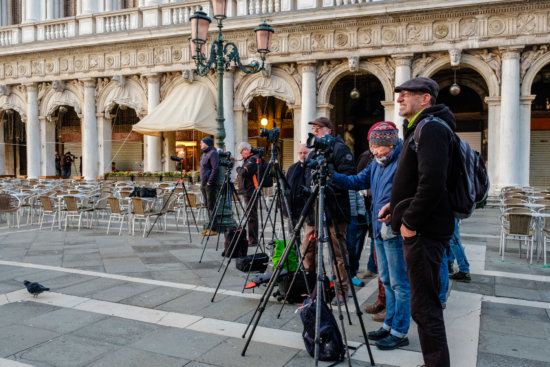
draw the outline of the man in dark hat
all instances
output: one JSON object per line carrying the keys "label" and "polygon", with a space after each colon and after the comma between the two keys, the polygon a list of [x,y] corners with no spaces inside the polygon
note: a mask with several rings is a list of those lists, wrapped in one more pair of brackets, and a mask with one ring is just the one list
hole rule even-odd
{"label": "man in dark hat", "polygon": [[[442,307],[438,297],[440,286],[440,268],[445,250],[453,233],[454,219],[446,185],[451,163],[451,147],[452,131],[456,126],[454,115],[445,105],[435,105],[439,89],[436,82],[428,78],[419,77],[410,80],[395,88],[398,94],[399,114],[405,118],[403,147],[393,182],[390,203],[382,208],[378,215],[384,222],[391,222],[393,233],[400,233],[404,239],[403,248],[411,292],[411,313],[418,326],[418,330],[425,366],[445,367],[450,365],[449,355]],[[421,122],[422,126],[418,134],[414,133]]]}
{"label": "man in dark hat", "polygon": [[[200,147],[203,153],[200,162],[200,173],[201,193],[205,199],[210,221],[212,220],[214,213],[215,202],[219,188],[219,155],[217,151],[214,147],[214,140],[210,137],[204,137],[200,143]],[[215,235],[218,233],[207,229],[201,232],[204,235]]]}
{"label": "man in dark hat", "polygon": [[[333,271],[340,276],[341,282],[336,282],[339,291],[332,303],[343,303],[348,293],[348,287],[349,281],[344,264],[344,257],[348,257],[346,239],[347,227],[350,220],[350,203],[348,191],[331,185],[326,192],[325,212],[335,257],[335,261],[338,271]],[[353,155],[340,136],[336,136],[333,151],[328,155],[327,159],[332,162],[336,172],[348,175],[356,173]],[[303,264],[305,270],[309,272],[316,272],[316,259],[317,244],[315,237],[314,216],[311,212],[306,221],[301,251],[304,257]],[[309,123],[312,127],[313,134],[318,138],[322,138],[333,133],[333,124],[327,117],[320,117]],[[312,186],[311,168],[306,168],[306,186]],[[314,159],[320,153],[314,148],[309,155],[307,159]]]}
{"label": "man in dark hat", "polygon": [[74,156],[69,151],[64,155],[62,165],[63,170],[62,175],[66,178],[70,178],[71,174],[71,167],[74,160]]}

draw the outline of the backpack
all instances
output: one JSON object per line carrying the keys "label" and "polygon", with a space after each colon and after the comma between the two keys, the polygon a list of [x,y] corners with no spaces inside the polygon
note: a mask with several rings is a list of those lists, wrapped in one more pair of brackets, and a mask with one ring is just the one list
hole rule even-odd
{"label": "backpack", "polygon": [[[298,258],[294,247],[289,253],[287,258],[282,268],[292,272],[297,271],[298,265]],[[275,247],[272,258],[274,269],[277,265],[282,255],[285,250],[287,241],[275,240]]]}
{"label": "backpack", "polygon": [[[259,163],[258,164],[257,178],[256,179],[257,183],[255,186],[257,187],[261,181],[262,177],[263,178],[265,173],[268,169],[268,163],[262,158],[261,158]],[[270,169],[265,178],[262,185],[262,188],[268,188],[273,186],[273,177],[274,179],[273,171]]]}
{"label": "backpack", "polygon": [[475,209],[486,202],[490,185],[489,179],[483,158],[479,152],[473,150],[468,143],[459,138],[455,132],[442,120],[431,115],[419,122],[416,128],[412,139],[414,143],[414,150],[417,151],[422,128],[428,123],[433,121],[441,124],[451,131],[452,135],[452,148],[451,173],[448,177],[447,184],[447,188],[453,213],[456,218],[461,219],[470,217]]}
{"label": "backpack", "polygon": [[[238,258],[243,257],[247,255],[248,245],[247,237],[246,233],[246,229],[238,229],[234,226],[229,226],[226,230],[224,234],[225,239],[224,242],[224,251],[222,252],[222,256],[227,257]],[[243,232],[240,236],[238,243],[235,244],[234,237],[238,236],[241,231]],[[232,249],[236,246],[235,250]]]}
{"label": "backpack", "polygon": [[243,272],[256,271],[263,273],[267,268],[269,262],[269,258],[267,254],[263,253],[255,253],[257,254],[244,256],[237,259],[235,263],[237,269]]}
{"label": "backpack", "polygon": [[[322,302],[320,319],[319,332],[320,339],[318,359],[322,361],[343,361],[345,350],[342,337],[335,319],[332,313],[324,302]],[[315,347],[316,300],[312,300],[308,298],[304,301],[300,315],[303,325],[303,330],[302,335],[306,349],[312,358],[314,357]]]}

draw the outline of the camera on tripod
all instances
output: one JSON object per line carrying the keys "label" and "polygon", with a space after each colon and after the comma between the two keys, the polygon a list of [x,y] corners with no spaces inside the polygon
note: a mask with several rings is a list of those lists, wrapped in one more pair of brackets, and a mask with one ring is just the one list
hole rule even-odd
{"label": "camera on tripod", "polygon": [[225,152],[220,149],[218,151],[219,157],[229,159],[231,158],[231,152],[229,151]]}
{"label": "camera on tripod", "polygon": [[264,147],[259,147],[257,148],[252,148],[251,151],[252,154],[256,154],[260,156],[264,155],[265,149]]}
{"label": "camera on tripod", "polygon": [[336,140],[334,136],[330,135],[326,135],[320,139],[313,134],[309,132],[307,141],[306,146],[311,149],[315,149],[320,152],[326,153],[330,153],[333,151]]}
{"label": "camera on tripod", "polygon": [[220,159],[219,164],[220,166],[227,167],[231,169],[233,167],[234,163],[231,159],[231,153],[232,152],[228,151],[225,152],[220,149],[221,150],[218,150],[219,157],[223,159]]}
{"label": "camera on tripod", "polygon": [[260,131],[260,137],[266,137],[268,141],[273,143],[277,142],[280,133],[280,129],[276,127],[272,128],[274,129],[268,130],[270,129],[261,128]]}

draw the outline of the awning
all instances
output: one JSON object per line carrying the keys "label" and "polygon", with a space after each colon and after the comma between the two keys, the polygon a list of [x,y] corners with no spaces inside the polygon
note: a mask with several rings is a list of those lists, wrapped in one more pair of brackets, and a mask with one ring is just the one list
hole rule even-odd
{"label": "awning", "polygon": [[194,84],[185,84],[178,87],[146,116],[140,121],[133,125],[133,130],[142,134],[160,136],[162,132],[171,131],[195,129],[214,136],[217,130],[216,113],[214,98],[206,86],[196,83]]}

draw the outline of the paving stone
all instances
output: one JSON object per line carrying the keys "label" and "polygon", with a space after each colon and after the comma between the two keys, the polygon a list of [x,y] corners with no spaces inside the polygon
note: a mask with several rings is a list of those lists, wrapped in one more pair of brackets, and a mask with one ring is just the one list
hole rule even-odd
{"label": "paving stone", "polygon": [[512,335],[504,334],[481,330],[480,333],[479,346],[478,351],[523,359],[528,359],[537,361],[550,362],[550,358],[548,354],[548,339],[542,339],[526,337],[518,335]]}
{"label": "paving stone", "polygon": [[480,352],[478,353],[477,366],[480,367],[502,367],[506,366],[523,367],[548,367],[548,362],[538,361],[533,360],[529,359],[525,359],[509,356],[500,355],[491,353]]}
{"label": "paving stone", "polygon": [[65,287],[77,284],[86,282],[92,279],[91,277],[83,275],[77,274],[70,274],[59,272],[54,272],[60,275],[53,278],[49,279],[46,285],[52,289],[52,291],[56,291]]}
{"label": "paving stone", "polygon": [[59,308],[49,305],[32,302],[17,302],[5,304],[0,307],[0,326],[18,323],[41,314],[48,313]]}
{"label": "paving stone", "polygon": [[[166,281],[181,283],[189,283],[194,284],[195,282],[199,282],[200,278],[196,273],[191,270],[172,270],[168,271],[164,270],[165,271],[151,271],[151,275],[152,279]],[[205,285],[201,283],[200,285]]]}
{"label": "paving stone", "polygon": [[[202,292],[190,292],[169,302],[163,304],[155,308],[160,310],[184,313],[189,314],[193,314],[202,316],[202,311],[211,304],[212,293]],[[222,302],[230,296],[217,294],[216,302]]]}
{"label": "paving stone", "polygon": [[145,264],[158,264],[175,263],[179,263],[179,259],[174,256],[170,254],[158,254],[160,255],[152,256],[140,256],[141,261]]}
{"label": "paving stone", "polygon": [[98,278],[94,279],[91,279],[86,282],[81,283],[58,289],[59,292],[65,294],[77,296],[83,296],[88,297],[100,291],[120,285],[124,283],[123,281],[110,279],[106,278]]}
{"label": "paving stone", "polygon": [[25,256],[23,260],[25,262],[29,263],[46,265],[55,266],[59,266],[63,263],[62,256],[63,255],[35,255],[33,256]]}
{"label": "paving stone", "polygon": [[173,300],[191,292],[192,291],[180,289],[165,287],[156,287],[155,289],[121,300],[120,303],[132,305],[140,307],[153,308]]}
{"label": "paving stone", "polygon": [[116,246],[118,247],[101,247],[99,248],[99,252],[101,256],[103,259],[116,258],[132,257],[136,255],[135,254],[134,250],[130,247],[120,247]]}
{"label": "paving stone", "polygon": [[104,269],[109,273],[137,272],[144,271],[148,271],[148,270],[141,260],[137,257],[125,257],[127,258],[105,259],[103,261]]}
{"label": "paving stone", "polygon": [[152,334],[147,335],[139,341],[129,345],[129,347],[182,358],[190,360],[195,360],[210,350],[215,348],[217,350],[218,345],[227,338],[216,335],[187,330],[171,328],[163,328]]}
{"label": "paving stone", "polygon": [[27,361],[38,361],[45,362],[57,367],[65,367],[83,366],[93,361],[103,354],[114,349],[114,345],[99,341],[72,335],[64,335],[47,342],[19,353],[17,356]]}
{"label": "paving stone", "polygon": [[185,359],[168,356],[157,353],[124,347],[110,353],[106,354],[86,367],[132,367],[143,366],[166,367],[174,367],[189,366],[189,361]]}
{"label": "paving stone", "polygon": [[531,280],[519,279],[504,277],[496,277],[495,281],[495,285],[498,286],[514,287],[516,288],[531,289],[535,290],[538,289],[538,284],[543,282],[539,282]]}
{"label": "paving stone", "polygon": [[117,345],[126,345],[134,342],[140,339],[146,335],[155,331],[160,328],[156,325],[115,317],[111,317],[83,327],[72,333],[75,335]]}
{"label": "paving stone", "polygon": [[484,314],[481,319],[480,330],[483,330],[512,335],[518,335],[536,338],[545,338],[550,340],[550,320],[547,322],[533,321],[522,319],[503,317],[497,317]]}
{"label": "paving stone", "polygon": [[91,298],[96,299],[112,302],[119,302],[119,301],[130,297],[139,294],[149,291],[155,288],[155,286],[151,285],[131,282],[127,282],[92,294]]}
{"label": "paving stone", "polygon": [[500,317],[521,319],[539,322],[549,322],[548,316],[544,309],[532,307],[519,306],[515,305],[494,303],[490,302],[482,302],[482,316],[487,315],[497,318]]}
{"label": "paving stone", "polygon": [[450,289],[453,290],[471,293],[493,296],[495,295],[495,289],[494,278],[496,277],[474,274],[472,276],[472,280],[470,283],[466,283],[454,281],[450,280]]}
{"label": "paving stone", "polygon": [[245,339],[228,338],[220,344],[211,349],[206,353],[199,357],[197,361],[228,367],[236,366],[234,367],[251,366],[260,367],[264,366],[269,367],[273,366],[273,361],[277,361],[277,365],[283,366],[298,352],[294,349],[263,343],[251,342],[244,357],[240,356],[245,343]]}
{"label": "paving stone", "polygon": [[3,326],[0,335],[0,357],[6,357],[50,340],[60,335],[51,331],[39,329],[22,325],[10,325],[8,326]]}
{"label": "paving stone", "polygon": [[495,285],[495,295],[498,297],[506,297],[520,299],[536,301],[540,301],[542,300],[540,291],[535,289],[524,288],[503,286],[501,285]]}
{"label": "paving stone", "polygon": [[71,309],[63,308],[45,313],[41,315],[23,320],[22,323],[28,326],[36,327],[42,329],[50,330],[60,334],[69,333],[80,328],[107,318],[106,316],[99,314]]}

